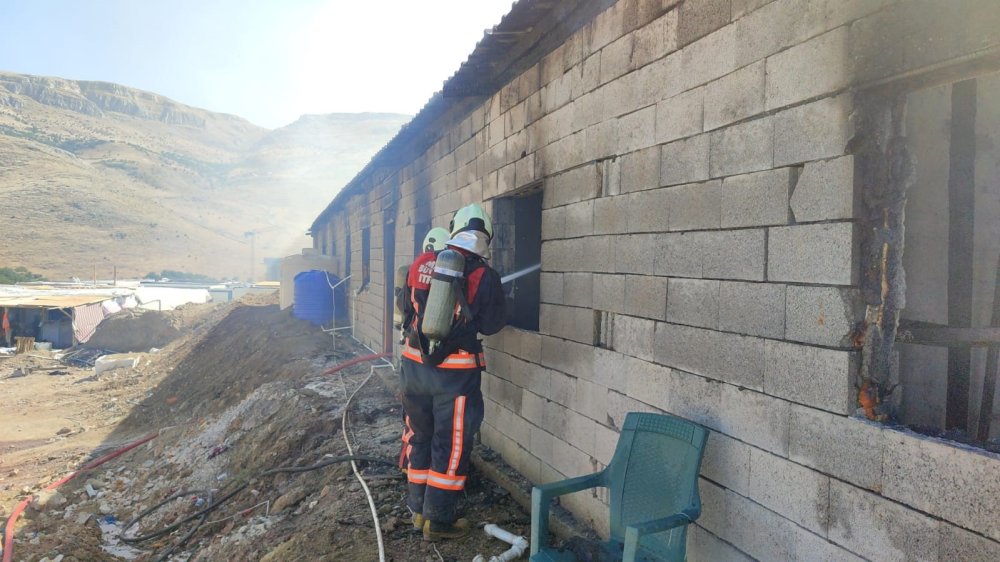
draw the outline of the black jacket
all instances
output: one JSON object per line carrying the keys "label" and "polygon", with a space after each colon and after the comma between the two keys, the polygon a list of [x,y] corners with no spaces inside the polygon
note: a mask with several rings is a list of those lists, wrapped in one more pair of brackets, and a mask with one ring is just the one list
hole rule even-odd
{"label": "black jacket", "polygon": [[[464,293],[468,302],[471,319],[467,320],[461,316],[453,322],[451,333],[430,359],[433,364],[439,363],[445,357],[460,349],[472,353],[482,352],[482,345],[477,334],[491,335],[499,332],[506,325],[506,301],[499,274],[494,270],[479,256],[468,254],[465,261],[464,276]],[[415,291],[411,283],[412,276],[408,276],[407,286],[397,296],[397,302],[404,314],[404,326],[407,326],[407,335],[410,345],[427,352],[428,343],[421,330],[422,314],[416,314],[411,299],[411,292],[421,312],[425,308],[429,290],[418,286]],[[417,330],[412,330],[415,317]],[[419,256],[413,265],[422,260]]]}

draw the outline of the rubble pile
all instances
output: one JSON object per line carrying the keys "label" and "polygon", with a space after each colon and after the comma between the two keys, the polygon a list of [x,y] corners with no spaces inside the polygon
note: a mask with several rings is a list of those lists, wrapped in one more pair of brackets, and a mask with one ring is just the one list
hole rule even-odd
{"label": "rubble pile", "polygon": [[117,352],[138,352],[166,346],[205,319],[206,313],[212,310],[212,305],[188,304],[169,311],[157,311],[141,309],[125,309],[104,319],[99,325],[95,333],[82,347],[89,349],[99,349]]}
{"label": "rubble pile", "polygon": [[[159,353],[143,355],[156,383],[107,439],[102,453],[154,431],[157,438],[37,499],[20,521],[15,546],[17,560],[60,562],[92,560],[186,561],[233,560],[377,560],[375,532],[368,504],[347,462],[337,459],[347,454],[342,419],[348,397],[368,379],[349,407],[347,435],[358,455],[375,458],[375,462],[359,462],[375,502],[389,560],[439,560],[438,553],[413,530],[404,504],[405,480],[395,464],[399,454],[402,417],[398,402],[378,376],[369,377],[371,364],[359,363],[330,376],[322,373],[351,357],[371,353],[347,337],[338,336],[335,347],[330,336],[271,305],[230,304],[215,309],[198,328],[187,331]],[[473,475],[466,493],[467,516],[475,523],[493,522],[524,535],[530,519],[500,487]],[[476,554],[498,551],[497,543],[480,532],[465,540],[437,545],[444,560],[467,560]],[[333,462],[315,470],[304,469]]]}

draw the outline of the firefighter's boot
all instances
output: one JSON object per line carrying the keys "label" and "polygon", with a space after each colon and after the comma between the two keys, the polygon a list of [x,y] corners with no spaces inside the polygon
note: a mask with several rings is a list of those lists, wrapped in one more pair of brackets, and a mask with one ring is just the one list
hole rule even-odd
{"label": "firefighter's boot", "polygon": [[423,528],[423,536],[425,541],[435,542],[437,541],[462,538],[469,534],[471,527],[470,523],[466,518],[461,518],[452,523],[436,523],[429,520],[426,521]]}

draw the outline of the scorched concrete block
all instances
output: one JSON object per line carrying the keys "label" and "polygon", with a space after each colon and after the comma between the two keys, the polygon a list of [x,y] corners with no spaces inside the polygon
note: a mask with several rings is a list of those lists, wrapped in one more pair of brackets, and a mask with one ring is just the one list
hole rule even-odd
{"label": "scorched concrete block", "polygon": [[883,451],[882,428],[875,424],[793,404],[790,414],[789,459],[816,469],[824,473],[871,490],[879,490],[882,482],[881,468]]}
{"label": "scorched concrete block", "polygon": [[830,483],[830,539],[865,558],[899,562],[917,560],[938,561],[939,522],[931,518],[874,494],[835,480]]}

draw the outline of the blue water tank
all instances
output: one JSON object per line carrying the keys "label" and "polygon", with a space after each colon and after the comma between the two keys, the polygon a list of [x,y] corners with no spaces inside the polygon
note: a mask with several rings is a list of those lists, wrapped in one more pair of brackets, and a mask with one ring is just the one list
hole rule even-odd
{"label": "blue water tank", "polygon": [[[297,318],[309,321],[317,325],[323,325],[330,324],[333,316],[333,302],[334,296],[331,286],[336,284],[340,280],[335,275],[319,270],[311,270],[297,274],[294,278],[294,290],[293,315]],[[342,316],[341,310],[346,312],[346,301],[342,285],[337,291],[338,316]]]}

